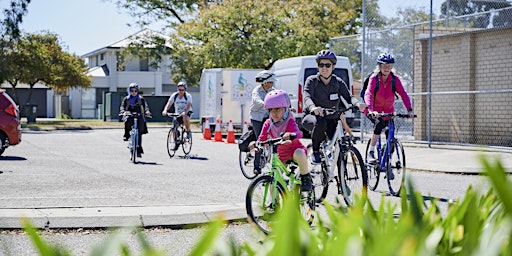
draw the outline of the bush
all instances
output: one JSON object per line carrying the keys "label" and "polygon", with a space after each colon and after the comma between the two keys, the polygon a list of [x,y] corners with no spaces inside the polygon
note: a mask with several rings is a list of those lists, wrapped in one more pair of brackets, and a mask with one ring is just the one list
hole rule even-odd
{"label": "bush", "polygon": [[[447,213],[443,216],[435,202],[428,207],[422,196],[413,190],[413,186],[408,182],[407,190],[411,192],[406,196],[406,189],[402,190],[400,206],[382,201],[376,210],[366,196],[362,195],[354,206],[348,209],[336,208],[326,204],[328,219],[324,220],[317,214],[318,223],[313,230],[300,216],[295,198],[289,197],[285,201],[280,219],[269,236],[262,236],[262,243],[246,242],[240,245],[233,242],[218,241],[218,235],[226,222],[220,219],[210,224],[202,237],[189,255],[202,255],[210,253],[222,255],[394,255],[512,255],[510,243],[512,228],[511,216],[512,210],[512,186],[503,167],[499,161],[493,164],[481,158],[486,173],[492,184],[492,189],[482,196],[469,187],[463,199],[456,202],[451,202]],[[44,242],[34,230],[29,221],[25,219],[24,228],[41,255],[68,255],[65,249],[52,246]],[[101,250],[94,251],[94,255],[110,255],[117,250],[125,255],[131,255],[125,244],[114,236],[106,241]],[[165,255],[148,245],[146,238],[139,233],[139,241],[144,249],[141,255]],[[398,216],[394,216],[398,206],[402,213]]]}

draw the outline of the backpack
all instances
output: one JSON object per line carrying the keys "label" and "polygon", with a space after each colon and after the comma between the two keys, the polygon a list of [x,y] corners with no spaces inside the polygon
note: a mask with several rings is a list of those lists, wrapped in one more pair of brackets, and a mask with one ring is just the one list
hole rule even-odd
{"label": "backpack", "polygon": [[[173,103],[168,112],[171,113],[175,113],[175,106],[174,102],[175,103],[177,98],[179,94],[178,93],[176,94],[175,95],[173,99]],[[185,100],[187,100],[187,94],[185,91],[184,96]]]}
{"label": "backpack", "polygon": [[249,152],[250,150],[249,145],[252,141],[256,141],[256,139],[257,139],[253,130],[251,129],[242,135],[238,141],[239,150],[243,152]]}
{"label": "backpack", "polygon": [[[360,93],[360,97],[364,99],[365,92],[367,89],[370,77],[375,73],[373,72],[371,72],[366,78],[363,83],[363,86]],[[394,74],[392,73],[390,73],[392,78],[392,90],[395,95],[396,99],[397,98],[399,97],[396,95],[396,79]],[[375,95],[379,89],[380,85],[380,82],[378,78],[376,81],[376,85],[373,94],[375,99]]]}

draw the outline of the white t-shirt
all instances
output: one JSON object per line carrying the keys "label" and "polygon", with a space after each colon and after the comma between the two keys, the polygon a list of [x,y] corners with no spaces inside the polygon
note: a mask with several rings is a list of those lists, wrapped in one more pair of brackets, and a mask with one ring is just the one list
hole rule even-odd
{"label": "white t-shirt", "polygon": [[[168,102],[170,103],[174,103],[175,110],[176,115],[185,111],[188,103],[192,104],[192,95],[187,92],[185,92],[186,96],[186,98],[184,94],[184,97],[180,98],[179,96],[179,92],[175,92],[169,97]],[[189,110],[190,111],[192,111],[192,105]],[[176,98],[175,102],[174,102],[175,96]]]}

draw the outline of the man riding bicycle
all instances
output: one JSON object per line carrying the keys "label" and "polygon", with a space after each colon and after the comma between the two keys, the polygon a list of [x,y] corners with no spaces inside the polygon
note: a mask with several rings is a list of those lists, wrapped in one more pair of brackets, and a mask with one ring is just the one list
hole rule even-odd
{"label": "man riding bicycle", "polygon": [[163,116],[167,115],[168,110],[174,103],[175,109],[175,114],[181,114],[181,116],[177,118],[177,122],[180,124],[184,123],[189,138],[191,137],[190,122],[190,117],[193,113],[192,108],[192,95],[186,92],[187,86],[186,81],[180,81],[177,86],[178,91],[174,93],[169,97],[168,101],[163,110],[162,113]]}
{"label": "man riding bicycle", "polygon": [[326,108],[339,109],[342,103],[341,97],[354,106],[358,106],[361,111],[365,109],[365,105],[352,95],[344,81],[333,73],[337,60],[336,55],[329,50],[323,50],[317,53],[316,58],[319,71],[316,75],[312,75],[307,78],[304,89],[304,101],[305,108],[308,114],[303,118],[303,127],[312,132],[312,146],[313,152],[311,158],[311,163],[316,164],[321,163],[321,157],[319,152],[320,144],[325,139],[325,132],[330,139],[336,131],[338,117],[344,119],[344,116],[340,117],[336,115],[324,116],[323,109]]}

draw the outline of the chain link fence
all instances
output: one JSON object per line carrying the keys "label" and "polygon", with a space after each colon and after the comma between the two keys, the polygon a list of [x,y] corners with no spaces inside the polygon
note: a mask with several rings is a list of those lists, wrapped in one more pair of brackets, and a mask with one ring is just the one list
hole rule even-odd
{"label": "chain link fence", "polygon": [[[331,39],[330,45],[333,52],[350,58],[353,66],[355,95],[359,95],[359,90],[363,79],[376,68],[375,58],[382,52],[390,53],[396,58],[394,67],[413,103],[415,113],[419,116],[413,120],[397,120],[399,128],[398,134],[403,140],[432,144],[476,145],[512,149],[512,73],[510,69],[512,65],[512,6],[511,2],[492,0],[486,1],[476,0],[470,1],[448,0],[438,4],[441,15],[435,16],[436,9],[432,14],[433,22],[428,21],[385,28],[366,26],[361,34]],[[373,124],[365,117],[361,117],[361,136],[367,140],[373,132]],[[375,24],[381,16],[370,16],[377,11],[366,10],[363,16],[367,24]],[[395,103],[396,112],[405,112],[402,102],[398,99]]]}

